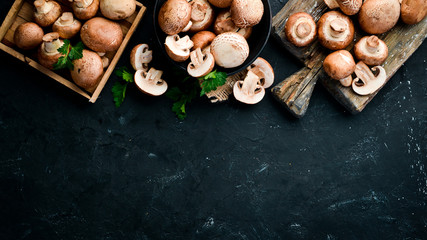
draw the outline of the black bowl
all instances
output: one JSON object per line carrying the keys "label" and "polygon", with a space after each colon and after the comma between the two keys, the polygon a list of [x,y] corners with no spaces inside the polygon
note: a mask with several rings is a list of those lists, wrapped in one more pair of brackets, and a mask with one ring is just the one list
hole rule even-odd
{"label": "black bowl", "polygon": [[[241,71],[251,64],[259,55],[265,46],[270,36],[272,19],[270,5],[268,0],[262,0],[264,7],[264,14],[259,24],[253,27],[252,35],[249,37],[248,42],[250,48],[250,52],[248,57],[245,62],[241,65],[237,67],[233,68],[223,68],[218,66],[214,67],[219,71],[225,72],[229,75],[232,75]],[[171,59],[167,54],[165,48],[164,43],[167,36],[161,29],[158,23],[158,14],[162,5],[167,0],[157,0],[154,8],[153,21],[155,25],[154,29],[157,40],[160,47],[167,58],[180,68],[186,71],[189,60],[185,62],[176,62]],[[178,35],[183,36],[189,33],[182,33]],[[220,9],[216,9],[216,13],[219,12]]]}

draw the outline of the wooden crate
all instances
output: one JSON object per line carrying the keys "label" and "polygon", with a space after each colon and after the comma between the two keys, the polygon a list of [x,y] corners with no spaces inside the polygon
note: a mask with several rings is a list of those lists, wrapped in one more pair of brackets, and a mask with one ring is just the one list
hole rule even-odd
{"label": "wooden crate", "polygon": [[[131,37],[135,31],[143,16],[146,10],[145,6],[138,2],[136,10],[134,14],[125,20],[118,21],[122,28],[124,34],[124,38],[122,43],[118,50],[114,52],[109,52],[105,55],[110,59],[110,64],[104,73],[97,87],[93,93],[89,93],[76,85],[72,80],[68,71],[61,71],[55,72],[48,69],[39,64],[36,60],[36,50],[24,51],[16,47],[13,40],[15,29],[21,24],[26,22],[33,21],[33,10],[34,12],[33,0],[16,0],[12,6],[0,28],[0,49],[6,52],[29,65],[86,98],[92,103],[94,104],[114,69]],[[71,11],[69,0],[56,1],[60,3],[64,11]],[[51,32],[51,28],[44,28],[45,33]]]}

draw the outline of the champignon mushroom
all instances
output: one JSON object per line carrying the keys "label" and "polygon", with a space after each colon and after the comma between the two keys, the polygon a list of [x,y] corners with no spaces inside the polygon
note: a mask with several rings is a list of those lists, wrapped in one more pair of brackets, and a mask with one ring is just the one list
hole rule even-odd
{"label": "champignon mushroom", "polygon": [[367,65],[361,61],[356,65],[355,73],[357,77],[353,81],[352,85],[352,89],[358,94],[363,96],[364,95],[369,95],[377,91],[385,84],[387,77],[386,72],[384,68],[380,66],[376,66],[371,69],[377,73],[376,77],[371,71]]}
{"label": "champignon mushroom", "polygon": [[318,26],[318,38],[321,45],[331,50],[337,50],[346,48],[353,40],[354,34],[354,27],[351,19],[347,16],[339,12],[335,11],[331,11],[326,13],[319,19]]}
{"label": "champignon mushroom", "polygon": [[103,62],[100,56],[96,53],[89,50],[84,49],[82,53],[83,53],[83,58],[73,61],[74,68],[71,72],[71,76],[73,80],[76,84],[84,89],[89,92],[93,92],[97,86],[103,74]]}
{"label": "champignon mushroom", "polygon": [[249,38],[252,32],[252,27],[244,28],[240,28],[236,26],[232,20],[231,15],[231,13],[229,9],[227,9],[222,11],[218,14],[214,24],[214,31],[217,35],[222,33],[229,32],[236,32],[240,34],[246,38],[247,39]]}
{"label": "champignon mushroom", "polygon": [[100,5],[99,0],[74,0],[72,7],[73,9],[74,14],[77,18],[82,20],[86,20],[90,19],[94,17],[98,11]]}
{"label": "champignon mushroom", "polygon": [[395,26],[399,19],[400,13],[400,5],[399,0],[366,0],[363,4],[359,13],[358,18],[361,28],[366,32],[370,34],[380,34],[384,33],[388,31]]}
{"label": "champignon mushroom", "polygon": [[60,37],[64,39],[68,39],[73,37],[80,31],[81,25],[80,21],[77,20],[73,18],[73,14],[70,12],[64,12],[60,18],[55,22],[52,28],[54,32],[58,32]]}
{"label": "champignon mushroom", "polygon": [[136,70],[134,71],[141,70],[148,71],[148,65],[152,60],[152,52],[147,44],[137,44],[132,50],[130,56],[130,60],[132,67]]}
{"label": "champignon mushroom", "polygon": [[328,55],[325,59],[323,63],[323,67],[325,71],[332,79],[339,80],[341,84],[345,87],[351,86],[352,80],[351,74],[355,71],[356,65],[354,60],[352,56],[348,51],[344,50],[340,50],[332,53]]}
{"label": "champignon mushroom", "polygon": [[231,17],[235,25],[240,28],[246,28],[251,27],[257,24],[261,21],[264,11],[264,6],[262,0],[233,0],[230,9],[231,13]]}
{"label": "champignon mushroom", "polygon": [[215,18],[213,9],[210,5],[206,0],[193,0],[191,3],[192,8],[191,15],[191,19],[192,25],[189,31],[192,32],[197,32],[205,30],[209,28],[213,22]]}
{"label": "champignon mushroom", "polygon": [[427,14],[427,1],[425,0],[404,0],[401,4],[401,18],[404,23],[409,24],[415,24],[420,22],[424,19]]}
{"label": "champignon mushroom", "polygon": [[201,48],[204,53],[207,49],[210,53],[210,45],[216,36],[215,34],[209,31],[203,31],[196,33],[191,39],[191,40],[194,44],[193,49]]}
{"label": "champignon mushroom", "polygon": [[60,16],[62,12],[61,6],[56,2],[55,1],[37,0],[33,2],[36,9],[36,10],[34,14],[34,19],[37,24],[42,27],[46,27],[52,25]]}
{"label": "champignon mushroom", "polygon": [[33,49],[40,45],[43,41],[44,32],[42,28],[35,23],[31,22],[25,22],[27,23],[20,24],[16,29],[14,35],[14,42],[16,46],[24,50],[28,50]]}
{"label": "champignon mushroom", "polygon": [[134,76],[135,83],[139,90],[146,94],[153,96],[159,96],[163,94],[167,91],[168,87],[168,86],[167,82],[161,79],[161,77],[163,73],[163,71],[157,70],[155,68],[151,68],[148,72],[141,70],[136,71],[135,75]]}
{"label": "champignon mushroom", "polygon": [[193,46],[194,44],[193,43],[188,36],[181,38],[177,35],[172,35],[174,36],[170,36],[166,37],[165,46],[166,51],[170,58],[177,62],[183,62],[187,60],[189,58],[190,54],[190,50]]}
{"label": "champignon mushroom", "polygon": [[120,20],[125,19],[129,17],[135,12],[136,8],[136,1],[134,0],[101,0],[100,5],[100,9],[102,14],[107,18],[114,20]]}
{"label": "champignon mushroom", "polygon": [[211,72],[215,65],[215,61],[213,55],[209,52],[202,53],[201,49],[197,47],[197,49],[191,52],[190,55],[191,62],[189,64],[187,68],[187,71],[190,76],[198,78],[199,77],[205,76],[207,74]]}
{"label": "champignon mushroom", "polygon": [[325,4],[331,9],[340,8],[342,12],[343,12],[347,15],[354,15],[358,13],[362,5],[363,1],[361,0],[324,0]]}
{"label": "champignon mushroom", "polygon": [[258,57],[247,69],[248,71],[252,71],[254,73],[259,77],[260,85],[264,88],[269,88],[274,82],[274,71],[269,62],[264,59],[260,57]]}
{"label": "champignon mushroom", "polygon": [[158,17],[158,22],[162,30],[168,35],[174,35],[180,33],[185,28],[189,25],[190,20],[191,16],[191,5],[185,0],[167,0],[162,6],[159,12]]}
{"label": "champignon mushroom", "polygon": [[225,8],[230,7],[231,4],[233,0],[208,0],[209,2],[210,3],[216,7],[221,8]]}
{"label": "champignon mushroom", "polygon": [[63,41],[59,39],[59,33],[55,32],[52,32],[47,34],[43,36],[43,42],[40,46],[38,50],[38,53],[37,58],[39,63],[43,66],[49,69],[53,70],[54,68],[54,64],[58,62],[58,59],[63,55],[57,51],[63,45]]}
{"label": "champignon mushroom", "polygon": [[259,82],[259,78],[254,72],[250,71],[248,71],[247,75],[243,81],[237,81],[234,85],[233,90],[233,94],[236,99],[237,100],[243,103],[250,104],[255,104],[260,102],[263,98],[265,94],[265,90],[261,85]]}
{"label": "champignon mushroom", "polygon": [[119,24],[110,20],[100,17],[96,17],[87,21],[82,27],[80,33],[81,39],[84,44],[89,48],[96,52],[104,53],[117,50],[120,46],[123,40],[123,33],[121,28]]}
{"label": "champignon mushroom", "polygon": [[354,47],[354,52],[357,59],[362,61],[368,65],[379,65],[383,64],[386,59],[388,55],[388,48],[386,44],[376,36],[374,35],[372,36],[366,36],[359,40]]}
{"label": "champignon mushroom", "polygon": [[317,33],[316,23],[314,21],[311,15],[307,13],[303,12],[299,12],[291,15],[288,19],[285,25],[285,33],[288,41],[298,47],[302,47],[306,46],[310,44],[315,40]]}
{"label": "champignon mushroom", "polygon": [[211,44],[211,52],[213,55],[217,64],[222,67],[227,68],[233,68],[239,66],[244,63],[249,55],[249,46],[245,38],[237,33],[231,32],[227,32],[219,35],[215,37],[215,38]]}

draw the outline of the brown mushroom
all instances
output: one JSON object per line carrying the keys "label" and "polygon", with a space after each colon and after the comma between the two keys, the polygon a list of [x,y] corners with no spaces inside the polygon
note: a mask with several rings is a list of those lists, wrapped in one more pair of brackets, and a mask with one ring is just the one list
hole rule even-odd
{"label": "brown mushroom", "polygon": [[125,19],[129,17],[135,12],[136,8],[136,1],[134,0],[101,0],[100,5],[100,10],[103,15],[107,18],[114,20],[120,20]]}
{"label": "brown mushroom", "polygon": [[404,23],[409,24],[415,24],[420,22],[424,19],[427,14],[427,1],[425,0],[404,0],[401,4],[401,18]]}
{"label": "brown mushroom", "polygon": [[214,5],[216,7],[221,8],[225,8],[230,7],[231,4],[233,0],[208,0],[210,4]]}
{"label": "brown mushroom", "polygon": [[325,4],[331,9],[340,8],[342,12],[347,15],[354,15],[358,13],[362,5],[363,1],[361,0],[324,0]]}
{"label": "brown mushroom", "polygon": [[25,22],[27,23],[20,24],[16,29],[14,35],[14,42],[16,46],[24,50],[28,50],[33,49],[39,46],[43,41],[44,32],[42,28],[35,23],[31,22]]}
{"label": "brown mushroom", "polygon": [[262,18],[264,11],[264,6],[262,0],[233,0],[230,9],[231,13],[231,17],[235,25],[240,28],[245,28],[252,27],[260,22]]}
{"label": "brown mushroom", "polygon": [[141,70],[148,71],[148,65],[152,60],[152,52],[147,44],[137,44],[132,50],[130,56],[130,60],[132,67],[136,70],[134,71]]}
{"label": "brown mushroom", "polygon": [[73,61],[74,69],[69,72],[71,72],[71,76],[73,80],[76,84],[84,89],[89,92],[93,92],[97,86],[103,74],[103,62],[100,56],[96,53],[89,50],[83,50],[83,58]]}
{"label": "brown mushroom", "polygon": [[217,64],[222,67],[227,68],[233,68],[239,66],[244,63],[249,55],[249,46],[245,38],[237,33],[231,32],[227,32],[219,35],[215,38],[211,44],[211,52],[213,55]]}
{"label": "brown mushroom", "polygon": [[349,51],[344,50],[340,50],[332,53],[328,55],[325,59],[323,63],[323,67],[325,71],[332,79],[339,80],[341,84],[345,87],[351,86],[352,80],[351,74],[353,73],[356,67],[355,61]]}
{"label": "brown mushroom", "polygon": [[59,35],[57,32],[53,32],[47,34],[43,36],[43,42],[40,46],[38,50],[38,53],[37,58],[39,63],[43,66],[49,69],[53,70],[54,68],[54,64],[57,63],[62,54],[58,52],[58,49],[63,45],[63,41],[59,39]]}
{"label": "brown mushroom", "polygon": [[331,11],[326,13],[319,19],[318,26],[318,38],[321,45],[331,50],[338,50],[346,48],[353,40],[354,34],[354,27],[351,19],[347,16],[339,12],[335,11]]}
{"label": "brown mushroom", "polygon": [[62,12],[61,6],[56,2],[55,1],[37,0],[33,2],[36,9],[36,10],[34,14],[34,19],[37,24],[42,27],[46,27],[52,25],[60,16]]}
{"label": "brown mushroom", "polygon": [[190,54],[190,50],[193,46],[194,44],[193,43],[188,36],[181,38],[177,35],[172,35],[174,36],[170,36],[166,37],[165,46],[166,51],[170,58],[175,61],[178,62],[183,62],[185,61],[189,58]]}
{"label": "brown mushroom", "polygon": [[263,98],[265,95],[265,90],[261,85],[259,81],[259,77],[253,72],[252,71],[248,71],[247,75],[243,81],[237,81],[234,85],[233,90],[233,94],[236,99],[237,100],[243,103],[250,104],[256,104],[260,102]]}
{"label": "brown mushroom", "polygon": [[86,20],[90,19],[94,17],[98,11],[100,5],[99,0],[74,0],[72,7],[73,9],[74,14],[77,18],[82,20]]}
{"label": "brown mushroom", "polygon": [[317,31],[316,24],[313,19],[311,15],[304,12],[299,12],[291,15],[288,19],[285,25],[285,33],[288,41],[298,47],[303,47],[308,45],[312,43],[315,39],[317,35]]}
{"label": "brown mushroom", "polygon": [[197,47],[197,49],[191,52],[190,55],[191,62],[188,64],[187,71],[190,76],[198,78],[206,75],[211,72],[215,65],[215,60],[212,54],[209,52],[202,53],[201,49]]}
{"label": "brown mushroom", "polygon": [[379,65],[383,64],[386,59],[388,55],[388,48],[386,44],[376,36],[374,35],[372,36],[366,36],[359,40],[354,47],[354,51],[355,55],[358,60],[362,61],[368,65]]}
{"label": "brown mushroom", "polygon": [[358,18],[361,28],[366,32],[370,34],[380,34],[384,33],[388,31],[395,26],[399,19],[400,13],[400,5],[399,0],[366,0],[363,4],[359,13]]}
{"label": "brown mushroom", "polygon": [[135,83],[139,90],[146,94],[153,96],[159,96],[163,94],[167,91],[168,87],[168,86],[167,82],[161,79],[161,77],[163,73],[163,71],[157,70],[155,68],[151,68],[148,72],[141,70],[136,71],[135,75],[134,76]]}
{"label": "brown mushroom", "polygon": [[275,78],[273,69],[269,62],[264,59],[265,58],[258,57],[247,69],[248,71],[252,71],[254,73],[259,77],[260,85],[264,88],[269,88],[274,82],[274,78]]}
{"label": "brown mushroom", "polygon": [[386,72],[384,68],[380,66],[376,66],[372,68],[372,71],[376,72],[376,75],[372,72],[366,64],[361,61],[356,65],[355,72],[357,78],[353,79],[352,86],[353,91],[360,95],[364,96],[365,95],[369,95],[377,91],[382,88],[386,82],[387,76]]}
{"label": "brown mushroom", "polygon": [[73,14],[70,12],[64,12],[60,18],[55,22],[52,28],[54,32],[58,32],[60,37],[64,39],[68,39],[73,37],[77,34],[79,33],[81,26],[81,22],[73,18]]}
{"label": "brown mushroom", "polygon": [[[194,44],[193,49],[201,48],[203,52],[208,48],[209,48],[213,40],[216,36],[215,34],[209,31],[203,31],[196,33],[191,39],[191,40],[193,43]],[[210,48],[209,51],[210,53]]]}
{"label": "brown mushroom", "polygon": [[189,31],[192,32],[197,32],[205,30],[209,28],[213,22],[215,18],[213,9],[210,5],[206,0],[193,0],[191,3],[192,8],[191,15],[191,19],[192,25]]}
{"label": "brown mushroom", "polygon": [[123,40],[123,33],[121,28],[119,24],[110,20],[100,17],[96,17],[89,20],[83,25],[81,29],[80,34],[82,41],[86,46],[94,51],[103,53],[117,50],[120,46]]}
{"label": "brown mushroom", "polygon": [[217,15],[214,25],[214,31],[216,35],[227,32],[236,32],[240,34],[246,38],[247,39],[249,38],[252,32],[252,27],[244,28],[240,28],[235,25],[231,18],[231,13],[229,9],[226,9],[222,11]]}
{"label": "brown mushroom", "polygon": [[185,0],[167,0],[162,6],[159,12],[158,17],[158,22],[162,30],[168,35],[174,35],[179,33],[183,31],[189,24],[191,16],[191,5]]}

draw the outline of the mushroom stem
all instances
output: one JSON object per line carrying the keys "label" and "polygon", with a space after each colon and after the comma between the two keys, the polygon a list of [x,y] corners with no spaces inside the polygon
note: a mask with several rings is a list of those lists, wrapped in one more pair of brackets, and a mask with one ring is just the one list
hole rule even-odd
{"label": "mushroom stem", "polygon": [[352,84],[352,80],[353,80],[351,75],[343,79],[341,79],[339,80],[341,84],[345,87],[350,87]]}
{"label": "mushroom stem", "polygon": [[74,21],[73,14],[70,12],[66,12],[64,13],[63,13],[59,20],[60,24],[65,25],[72,25]]}
{"label": "mushroom stem", "polygon": [[311,33],[312,29],[310,24],[304,21],[304,22],[299,23],[296,28],[296,35],[301,38],[305,38],[306,37]]}
{"label": "mushroom stem", "polygon": [[254,93],[256,90],[258,86],[259,77],[253,72],[252,71],[248,71],[247,75],[244,80],[242,86],[242,92],[243,92],[249,95]]}
{"label": "mushroom stem", "polygon": [[343,33],[344,33],[346,28],[346,24],[344,20],[340,19],[335,19],[331,21],[330,26],[331,32],[330,32],[332,37],[337,38],[341,37]]}
{"label": "mushroom stem", "polygon": [[202,64],[203,63],[203,59],[204,57],[202,52],[200,48],[195,49],[197,50],[191,52],[190,55],[191,62],[193,63],[195,67],[196,67]]}
{"label": "mushroom stem", "polygon": [[54,4],[47,2],[44,0],[37,0],[34,2],[34,6],[35,6],[38,13],[42,14],[50,12],[53,9],[54,5]]}
{"label": "mushroom stem", "polygon": [[[155,68],[151,68],[146,74],[146,79],[150,82],[156,85],[160,85],[164,82],[163,81],[161,78],[163,71],[154,69]],[[144,74],[143,72],[142,74]]]}
{"label": "mushroom stem", "polygon": [[339,7],[339,5],[337,1],[335,0],[326,0],[324,1],[325,3],[330,9],[334,9]]}
{"label": "mushroom stem", "polygon": [[375,53],[377,51],[379,44],[379,38],[377,36],[373,35],[374,36],[370,36],[366,41],[367,45],[366,49],[367,47],[368,52],[373,53]]}
{"label": "mushroom stem", "polygon": [[185,36],[185,37],[178,39],[179,37],[174,39],[176,39],[176,44],[181,48],[185,49],[189,49],[195,44],[190,40],[189,36]]}
{"label": "mushroom stem", "polygon": [[86,8],[92,4],[93,2],[93,0],[74,0],[74,3],[75,1],[77,7],[80,8]]}
{"label": "mushroom stem", "polygon": [[44,47],[44,51],[47,53],[57,53],[57,49],[61,47],[63,44],[63,43],[59,38],[59,34],[55,32],[49,34],[47,34],[43,37]]}

